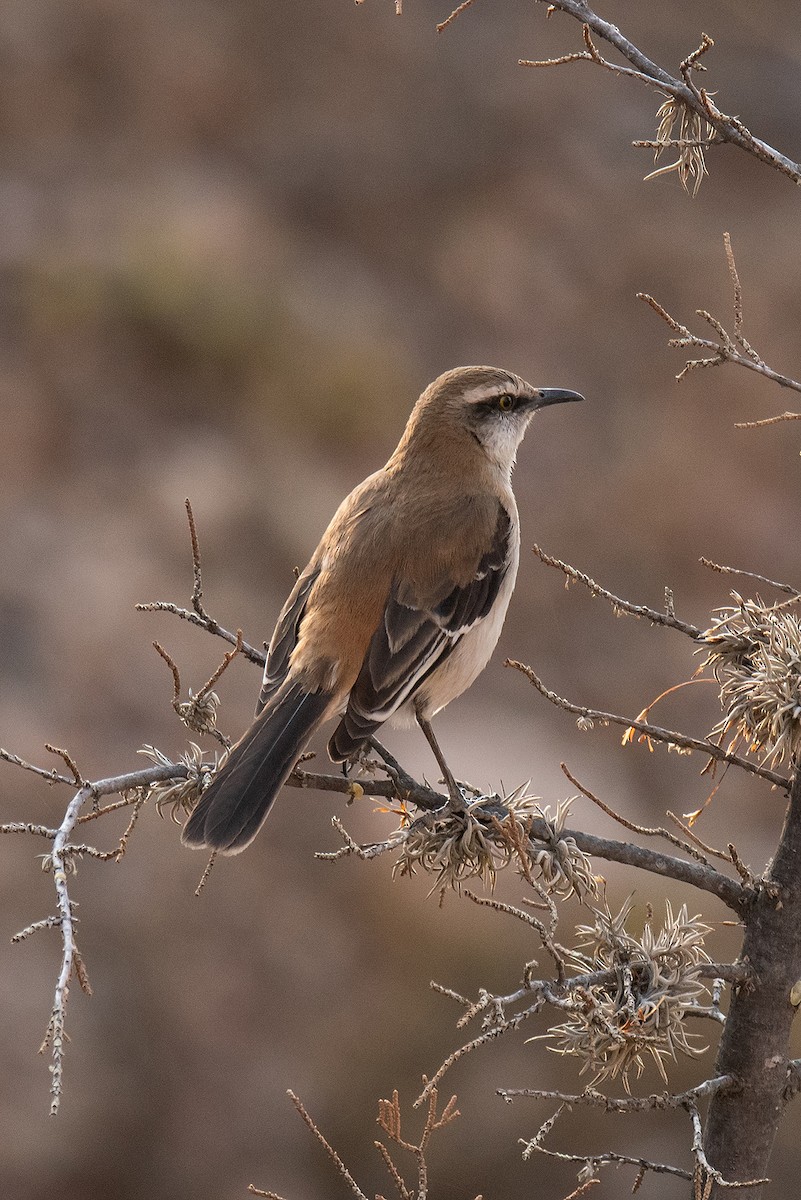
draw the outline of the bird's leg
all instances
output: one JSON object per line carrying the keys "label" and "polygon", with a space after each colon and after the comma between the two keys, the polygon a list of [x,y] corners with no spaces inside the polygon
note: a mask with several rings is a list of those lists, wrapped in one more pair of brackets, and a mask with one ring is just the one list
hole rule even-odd
{"label": "bird's leg", "polygon": [[417,721],[433,752],[441,771],[448,790],[451,810],[456,813],[463,813],[465,809],[465,801],[464,796],[447,764],[430,723],[422,714],[419,707],[415,704],[415,713]]}

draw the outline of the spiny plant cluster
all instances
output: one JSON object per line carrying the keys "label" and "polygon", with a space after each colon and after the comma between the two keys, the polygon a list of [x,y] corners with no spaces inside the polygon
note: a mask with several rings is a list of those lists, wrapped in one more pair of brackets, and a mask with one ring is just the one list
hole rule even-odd
{"label": "spiny plant cluster", "polygon": [[[563,830],[572,800],[560,802],[555,814],[536,797],[526,795],[524,784],[506,797],[479,796],[461,812],[446,809],[425,815],[408,825],[401,853],[394,867],[394,874],[411,875],[419,868],[437,876],[433,890],[459,889],[466,880],[478,878],[489,887],[494,886],[498,871],[517,860],[523,875],[533,871],[546,894],[564,897],[574,894],[581,898],[597,895],[597,881],[589,858]],[[538,823],[537,835],[533,836],[531,831],[535,819]]]}
{"label": "spiny plant cluster", "polygon": [[666,1084],[665,1060],[675,1060],[677,1052],[695,1056],[704,1052],[691,1044],[684,1017],[707,989],[699,978],[699,968],[710,961],[702,945],[710,928],[689,914],[685,904],[675,913],[667,901],[664,925],[656,932],[649,916],[639,938],[625,928],[633,906],[630,898],[614,916],[608,908],[594,910],[594,924],[577,926],[578,949],[570,954],[571,963],[581,971],[609,973],[605,981],[575,990],[570,1018],[550,1031],[556,1052],[575,1056],[582,1060],[581,1072],[593,1071],[593,1084],[619,1076],[628,1092],[631,1071],[639,1077],[650,1057]]}
{"label": "spiny plant cluster", "polygon": [[743,740],[752,752],[760,754],[766,763],[797,762],[801,748],[801,620],[797,608],[798,596],[769,607],[759,599],[744,599],[733,591],[734,605],[720,609],[713,625],[701,635],[700,641],[709,649],[701,669],[709,668],[720,685],[720,701],[725,715],[712,731],[713,736],[732,736],[730,749]]}

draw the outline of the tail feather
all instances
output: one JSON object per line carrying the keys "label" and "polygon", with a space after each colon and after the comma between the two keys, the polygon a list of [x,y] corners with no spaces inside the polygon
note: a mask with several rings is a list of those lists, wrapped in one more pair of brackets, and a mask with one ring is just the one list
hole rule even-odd
{"label": "tail feather", "polygon": [[220,771],[203,794],[183,830],[182,839],[185,845],[197,848],[206,847],[222,853],[238,853],[252,841],[262,824],[276,795],[288,777],[311,735],[325,717],[331,698],[328,693],[307,693],[299,683],[287,683],[281,687],[230,753]]}

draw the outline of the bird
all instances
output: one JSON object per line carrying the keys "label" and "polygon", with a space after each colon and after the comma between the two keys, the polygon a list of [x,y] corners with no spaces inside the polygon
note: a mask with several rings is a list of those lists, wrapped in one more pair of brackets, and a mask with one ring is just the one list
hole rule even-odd
{"label": "bird", "polygon": [[463,366],[441,374],[419,395],[397,447],[385,465],[359,484],[340,505],[305,569],[298,575],[271,637],[254,721],[230,751],[193,810],[181,834],[184,845],[234,855],[250,844],[314,732],[329,719],[339,719],[327,747],[332,762],[346,764],[356,761],[378,729],[391,718],[408,724],[416,720],[435,752],[456,808],[461,795],[438,747],[429,719],[472,685],[487,664],[499,638],[517,575],[520,543],[519,516],[510,481],[518,447],[534,414],[545,406],[584,399],[575,391],[534,387],[510,371],[488,366]]}

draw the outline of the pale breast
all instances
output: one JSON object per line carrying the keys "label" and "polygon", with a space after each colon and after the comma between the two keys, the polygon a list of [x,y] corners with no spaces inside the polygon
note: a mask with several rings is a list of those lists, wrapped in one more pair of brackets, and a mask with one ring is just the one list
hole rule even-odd
{"label": "pale breast", "polygon": [[[494,604],[488,614],[461,637],[451,653],[431,673],[418,690],[414,698],[424,717],[429,718],[467,690],[486,666],[498,642],[514,587],[519,563],[519,528],[515,520],[510,538],[509,564]],[[411,704],[407,704],[395,714],[395,723],[408,724],[415,716]]]}

